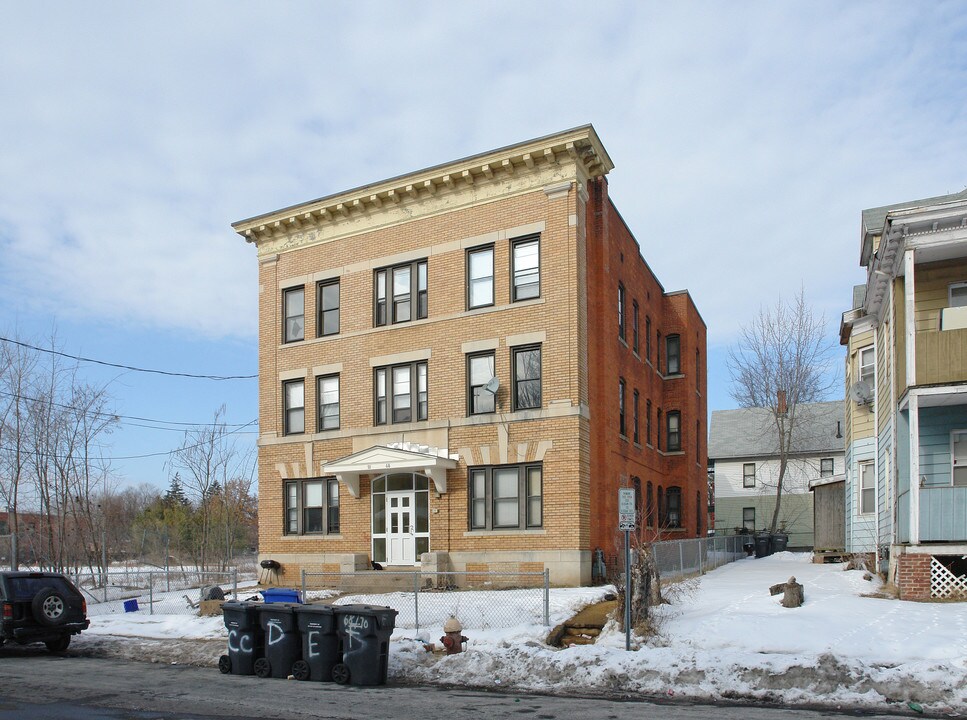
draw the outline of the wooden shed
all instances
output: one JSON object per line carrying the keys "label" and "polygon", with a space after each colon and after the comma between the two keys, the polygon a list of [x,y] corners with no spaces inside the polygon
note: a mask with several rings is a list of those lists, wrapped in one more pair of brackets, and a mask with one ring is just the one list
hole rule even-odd
{"label": "wooden shed", "polygon": [[819,563],[827,559],[839,559],[845,552],[845,525],[846,519],[845,496],[845,475],[835,475],[814,480],[809,483],[809,488],[814,496],[813,508],[814,534],[814,560]]}

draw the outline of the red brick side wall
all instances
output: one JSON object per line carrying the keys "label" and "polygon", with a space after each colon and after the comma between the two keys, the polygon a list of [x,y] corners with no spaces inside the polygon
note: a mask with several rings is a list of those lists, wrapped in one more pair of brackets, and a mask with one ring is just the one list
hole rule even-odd
{"label": "red brick side wall", "polygon": [[926,600],[930,598],[931,570],[931,556],[924,554],[904,554],[899,557],[898,566],[897,581],[900,598],[904,600]]}
{"label": "red brick side wall", "polygon": [[[635,476],[642,482],[640,516],[644,519],[649,482],[657,513],[657,488],[680,487],[682,492],[682,529],[664,529],[651,526],[642,528],[641,540],[694,538],[707,532],[706,353],[706,328],[687,292],[667,294],[643,258],[638,243],[609,199],[604,178],[590,182],[587,223],[589,400],[591,420],[591,505],[592,549],[599,546],[610,560],[624,541],[617,529],[617,488],[631,486]],[[680,336],[681,374],[664,378],[658,370],[667,368],[665,337],[675,334]],[[668,410],[681,412],[681,452],[667,453],[666,420]],[[617,299],[619,281],[625,288],[625,341],[619,340]],[[626,435],[619,433],[619,381],[625,379]],[[634,390],[639,392],[639,443],[634,442]],[[639,351],[634,353],[634,303],[638,305]],[[662,410],[661,451],[657,448],[658,410]],[[651,401],[651,438],[647,438],[647,401]],[[646,335],[650,319],[650,353]]]}

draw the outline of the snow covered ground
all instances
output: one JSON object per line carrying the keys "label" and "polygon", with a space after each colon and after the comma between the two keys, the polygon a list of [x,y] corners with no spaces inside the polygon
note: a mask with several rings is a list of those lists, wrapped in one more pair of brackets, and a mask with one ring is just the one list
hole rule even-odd
{"label": "snow covered ground", "polygon": [[[595,645],[559,650],[543,643],[549,629],[532,623],[504,629],[474,630],[474,593],[460,593],[459,612],[470,640],[465,654],[447,657],[425,652],[423,642],[439,642],[442,627],[415,635],[413,630],[397,629],[391,645],[390,674],[394,681],[510,688],[539,691],[761,700],[785,703],[817,703],[846,708],[882,709],[914,700],[932,713],[967,714],[967,603],[914,603],[868,596],[879,590],[879,580],[866,580],[862,571],[845,571],[842,565],[814,565],[807,554],[781,553],[768,558],[741,560],[670,589],[671,603],[655,610],[656,637],[637,639],[633,651],[624,651],[624,633],[609,624]],[[226,634],[220,618],[131,614],[92,617],[92,627],[71,646],[84,653],[128,656],[134,659],[213,665],[224,651]],[[551,623],[557,624],[606,592],[605,588],[552,589]],[[805,605],[786,610],[767,588],[794,575],[805,586]]]}

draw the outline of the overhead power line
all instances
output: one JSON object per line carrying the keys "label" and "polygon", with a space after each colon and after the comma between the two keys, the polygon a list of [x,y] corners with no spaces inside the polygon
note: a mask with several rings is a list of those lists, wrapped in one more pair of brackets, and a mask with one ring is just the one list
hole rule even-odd
{"label": "overhead power line", "polygon": [[[170,421],[136,416],[128,416],[110,412],[87,410],[84,414],[106,417],[111,417],[124,420],[155,423],[161,425],[170,425],[186,427],[247,427],[252,422],[244,423],[204,422],[200,423],[196,422]],[[4,391],[0,390],[0,395],[30,402],[45,402],[57,407],[72,410],[81,410],[75,406]],[[155,428],[159,429],[177,429],[175,428]]]}
{"label": "overhead power line", "polygon": [[[124,456],[104,456],[104,458],[111,461],[140,459],[154,457],[167,456],[182,451],[206,445],[210,441],[203,441],[193,445],[181,447],[166,451],[136,455]],[[252,421],[234,430],[226,432],[222,437],[239,434],[246,434],[243,429],[257,423],[257,419]],[[24,447],[21,451],[25,454],[29,454],[36,451],[28,447]],[[48,457],[64,460],[69,459],[59,455],[49,454]],[[5,445],[2,448],[8,451],[13,450],[13,446]]]}
{"label": "overhead power line", "polygon": [[3,337],[0,337],[1,341],[38,351],[83,362],[132,371],[167,376],[212,380],[216,381],[257,379],[258,375],[231,375],[225,376],[219,375],[197,374],[151,369],[109,362],[66,353]]}

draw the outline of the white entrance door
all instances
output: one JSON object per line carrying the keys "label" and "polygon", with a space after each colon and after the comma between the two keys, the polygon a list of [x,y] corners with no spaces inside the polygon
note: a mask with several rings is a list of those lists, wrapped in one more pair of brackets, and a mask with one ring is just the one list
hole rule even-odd
{"label": "white entrance door", "polygon": [[416,543],[414,521],[415,499],[415,493],[411,492],[388,493],[386,497],[387,509],[387,565],[413,565],[416,561],[415,547]]}

